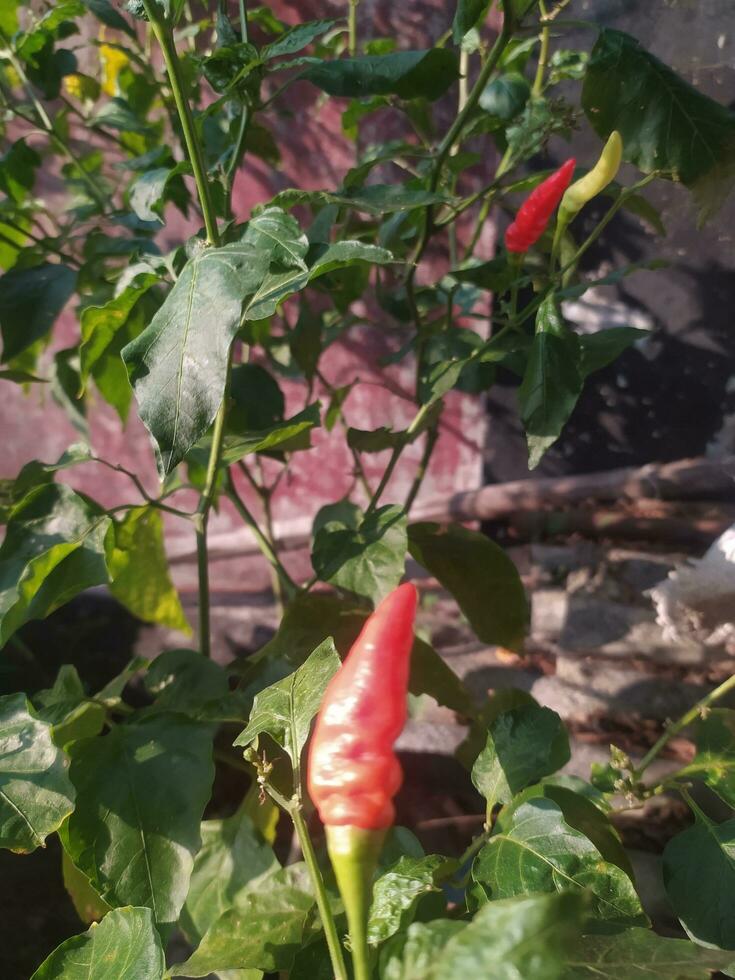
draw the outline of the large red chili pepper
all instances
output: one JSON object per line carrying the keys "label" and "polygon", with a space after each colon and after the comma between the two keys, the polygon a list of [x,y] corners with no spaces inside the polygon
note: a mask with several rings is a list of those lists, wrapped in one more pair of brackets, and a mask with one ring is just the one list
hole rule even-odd
{"label": "large red chili pepper", "polygon": [[372,879],[386,831],[393,823],[395,815],[393,799],[402,781],[402,770],[392,748],[406,721],[410,653],[414,641],[413,628],[417,599],[415,586],[406,583],[388,595],[368,619],[356,641],[326,689],[311,742],[308,764],[308,790],[326,828],[328,849],[347,914],[356,980],[366,980],[370,975],[366,928],[372,889]]}
{"label": "large red chili pepper", "polygon": [[525,253],[541,236],[545,230],[552,215],[569,185],[575,170],[576,162],[572,157],[533,190],[518,210],[516,217],[505,233],[505,242],[507,250],[512,253]]}

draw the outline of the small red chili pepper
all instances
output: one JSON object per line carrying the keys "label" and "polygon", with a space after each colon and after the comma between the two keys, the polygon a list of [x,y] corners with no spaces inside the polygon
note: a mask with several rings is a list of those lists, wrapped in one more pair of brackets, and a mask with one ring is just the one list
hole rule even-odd
{"label": "small red chili pepper", "polygon": [[542,235],[552,215],[569,185],[573,176],[576,164],[575,159],[571,158],[533,190],[518,210],[516,217],[505,233],[505,242],[507,250],[512,253],[525,253]]}
{"label": "small red chili pepper", "polygon": [[395,814],[392,798],[402,782],[402,774],[392,746],[405,724],[410,651],[413,644],[413,626],[417,599],[415,586],[407,582],[388,595],[368,619],[341,667],[328,685],[317,720],[309,754],[308,779],[309,792],[325,826],[349,825],[369,829],[385,829],[393,823]]}
{"label": "small red chili pepper", "polygon": [[309,750],[308,791],[325,826],[329,854],[347,914],[355,980],[368,980],[370,975],[367,928],[373,877],[385,834],[396,818],[393,798],[402,783],[402,770],[392,748],[405,723],[407,711],[407,692],[417,594],[414,585],[406,583],[389,594],[368,619],[356,641],[326,689]]}

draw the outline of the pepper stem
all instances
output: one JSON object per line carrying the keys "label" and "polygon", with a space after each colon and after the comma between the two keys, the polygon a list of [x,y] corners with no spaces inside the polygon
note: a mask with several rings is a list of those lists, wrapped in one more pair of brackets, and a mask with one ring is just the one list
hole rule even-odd
{"label": "pepper stem", "polygon": [[355,980],[370,980],[371,970],[367,936],[368,917],[372,896],[373,877],[385,836],[385,830],[372,830],[351,826],[326,826],[326,837],[328,850],[347,917]]}

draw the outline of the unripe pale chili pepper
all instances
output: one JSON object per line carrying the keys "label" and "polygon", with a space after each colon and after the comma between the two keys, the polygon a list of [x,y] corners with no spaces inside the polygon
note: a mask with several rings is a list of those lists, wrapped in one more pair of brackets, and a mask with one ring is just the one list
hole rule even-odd
{"label": "unripe pale chili pepper", "polygon": [[623,144],[619,131],[613,131],[610,135],[596,164],[586,175],[578,180],[567,189],[561,201],[559,220],[566,225],[582,208],[585,204],[604,190],[616,176],[622,162]]}
{"label": "unripe pale chili pepper", "polygon": [[570,184],[576,163],[573,158],[568,160],[557,170],[536,187],[520,207],[514,220],[505,232],[505,242],[507,250],[512,253],[524,253],[537,242],[545,230],[552,215]]}
{"label": "unripe pale chili pepper", "polygon": [[402,770],[392,748],[406,721],[410,654],[414,639],[413,628],[417,599],[416,588],[410,583],[399,586],[381,602],[366,623],[344,661],[326,689],[311,742],[308,763],[308,791],[326,828],[327,846],[347,914],[356,980],[369,977],[366,927],[372,888],[372,879],[385,834],[396,818],[393,799],[402,782]]}

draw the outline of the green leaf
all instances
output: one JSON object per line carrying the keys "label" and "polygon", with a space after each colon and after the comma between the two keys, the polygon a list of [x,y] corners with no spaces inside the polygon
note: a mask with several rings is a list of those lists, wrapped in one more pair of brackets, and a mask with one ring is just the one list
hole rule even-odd
{"label": "green leaf", "polygon": [[203,72],[208,82],[216,92],[231,95],[235,94],[244,101],[257,94],[262,76],[262,61],[255,46],[246,42],[218,48],[202,62]]}
{"label": "green leaf", "polygon": [[550,136],[557,132],[563,132],[569,128],[564,114],[558,111],[547,98],[532,96],[527,102],[521,114],[513,120],[506,130],[510,167],[540,152]]}
{"label": "green leaf", "polygon": [[61,667],[51,688],[39,691],[34,696],[34,706],[39,717],[52,726],[51,731],[52,738],[55,744],[63,748],[67,743],[78,738],[93,736],[99,734],[105,724],[105,711],[103,706],[90,702],[75,667],[69,663]]}
{"label": "green leaf", "polygon": [[44,264],[24,269],[12,269],[0,278],[0,330],[3,342],[2,361],[6,362],[12,360],[37,341],[45,337],[75,290],[77,273],[63,264]]}
{"label": "green leaf", "polygon": [[530,470],[535,468],[544,454],[557,439],[570,416],[582,391],[583,379],[580,373],[580,342],[578,336],[565,325],[556,301],[552,293],[540,306],[537,316],[535,333],[522,382],[518,392],[519,404],[528,444]]}
{"label": "green leaf", "polygon": [[149,908],[127,906],[111,911],[98,923],[93,924],[88,931],[65,941],[49,956],[33,975],[31,980],[112,980],[111,968],[114,968],[114,980],[161,980],[165,966],[164,952]]}
{"label": "green leaf", "polygon": [[227,819],[204,821],[201,826],[202,846],[195,859],[188,895],[181,916],[181,925],[191,942],[198,943],[213,923],[236,904],[238,896],[248,887],[279,868],[279,864],[273,851],[246,815],[238,813]]}
{"label": "green leaf", "polygon": [[198,948],[186,962],[172,966],[169,975],[196,978],[224,970],[258,969],[267,972],[288,971],[296,954],[301,947],[307,921],[315,900],[302,886],[299,866],[290,866],[264,879],[260,879],[238,894],[235,906],[217,919],[207,932]]}
{"label": "green leaf", "polygon": [[491,899],[503,899],[532,893],[577,890],[591,893],[589,915],[623,925],[648,924],[630,878],[618,866],[605,862],[593,843],[565,822],[560,808],[550,799],[533,799],[514,810],[510,825],[495,833],[475,859],[472,872],[474,880],[482,884]]}
{"label": "green leaf", "polygon": [[[135,338],[144,329],[143,312],[137,301],[159,281],[158,277],[148,272],[135,277],[130,285],[117,296],[102,306],[85,307],[80,319],[82,341],[79,349],[81,390],[85,389],[90,377],[94,376],[98,386],[107,399],[117,408],[124,422],[132,393],[120,352],[123,346]],[[124,398],[115,397],[116,382],[124,386]]]}
{"label": "green leaf", "polygon": [[273,261],[285,268],[295,268],[306,271],[305,259],[309,244],[298,223],[293,217],[278,207],[267,207],[249,220],[242,241],[251,245],[258,250],[270,251]]}
{"label": "green leaf", "polygon": [[368,942],[376,946],[399,931],[404,931],[414,918],[419,901],[430,893],[442,894],[438,883],[455,869],[457,862],[437,855],[431,855],[418,858],[404,856],[378,877],[373,885],[373,897],[368,924]]}
{"label": "green leaf", "polygon": [[[247,455],[258,452],[278,451],[291,451],[297,449],[305,449],[310,447],[310,431],[321,424],[320,405],[318,401],[291,418],[282,421],[262,430],[229,435],[225,437],[222,454],[222,462],[227,465],[238,461]],[[208,442],[204,444],[208,447]]]}
{"label": "green leaf", "polygon": [[226,696],[229,690],[229,683],[224,669],[216,663],[202,656],[198,651],[189,649],[167,650],[155,658],[144,677],[144,684],[149,693],[157,699],[149,710],[179,712],[195,717],[207,702],[216,701]]}
{"label": "green leaf", "polygon": [[100,898],[92,888],[87,877],[80,872],[74,865],[66,852],[62,848],[62,875],[64,886],[81,921],[88,925],[93,922],[101,920],[110,910],[110,906]]}
{"label": "green leaf", "polygon": [[257,363],[237,364],[232,369],[229,395],[232,401],[227,413],[226,430],[228,434],[242,435],[255,430],[266,430],[284,421],[285,399],[282,391],[274,376]]}
{"label": "green leaf", "polygon": [[26,139],[21,139],[14,142],[7,152],[0,157],[0,188],[10,200],[20,205],[33,189],[35,181],[36,171],[41,164],[41,158],[37,152],[27,144]]}
{"label": "green leaf", "polygon": [[119,131],[123,133],[131,133],[146,137],[152,135],[153,131],[151,125],[135,112],[129,103],[124,98],[116,97],[111,99],[100,107],[90,120],[90,124]]}
{"label": "green leaf", "polygon": [[293,54],[307,46],[318,37],[331,30],[338,21],[332,20],[315,20],[298,24],[286,31],[273,42],[264,46],[260,53],[263,61],[267,61],[277,57]]}
{"label": "green leaf", "polygon": [[374,184],[346,189],[336,192],[320,190],[287,189],[279,192],[273,200],[282,207],[290,208],[299,205],[323,206],[336,205],[375,215],[380,215],[426,207],[427,205],[445,203],[451,200],[446,194],[428,191],[420,186],[416,181],[409,184]]}
{"label": "green leaf", "polygon": [[4,540],[0,549],[0,646],[24,623],[32,619],[44,618],[73,597],[91,586],[104,584],[109,580],[105,559],[105,540],[111,527],[111,519],[89,500],[80,496],[66,486],[50,483],[31,491],[12,511]]}
{"label": "green leaf", "polygon": [[10,369],[8,370],[0,370],[0,380],[4,380],[23,385],[33,383],[47,383],[47,379],[38,377],[26,371]]}
{"label": "green leaf", "polygon": [[735,889],[735,818],[718,825],[712,822],[700,811],[696,809],[694,825],[676,836],[666,846],[663,856],[663,872],[665,888],[671,905],[689,936],[698,943],[735,951],[735,910],[732,899]]}
{"label": "green leaf", "polygon": [[443,526],[423,521],[408,527],[408,544],[411,555],[436,578],[454,597],[478,638],[484,643],[500,645],[509,649],[518,649],[523,641],[528,615],[524,589],[516,568],[501,549],[481,533],[456,525]]}
{"label": "green leaf", "polygon": [[466,922],[449,919],[436,919],[428,923],[412,923],[407,930],[388,941],[381,951],[380,958],[380,980],[425,980],[434,964],[436,958],[449,941],[466,927]]}
{"label": "green leaf", "polygon": [[88,877],[94,890],[112,906],[134,903],[152,908],[157,925],[175,924],[186,897],[195,855],[200,845],[200,825],[203,809],[209,799],[213,774],[211,729],[175,715],[159,713],[137,722],[118,725],[106,736],[74,742],[70,748],[71,763],[70,776],[77,792],[76,808],[61,831],[62,841],[74,864]]}
{"label": "green leaf", "polygon": [[140,175],[131,186],[129,192],[129,203],[132,210],[141,221],[163,223],[161,215],[164,203],[173,196],[171,192],[167,195],[167,190],[170,183],[182,174],[191,174],[191,166],[187,163],[181,163],[171,167],[167,166],[155,168]]}
{"label": "green leaf", "polygon": [[122,353],[138,402],[140,416],[153,438],[161,476],[168,474],[204,434],[212,423],[223,398],[230,346],[240,324],[245,299],[256,291],[265,277],[270,259],[270,252],[242,243],[235,243],[218,248],[203,248],[187,263],[167,298],[145,331],[123,349]]}
{"label": "green leaf", "polygon": [[363,430],[349,427],[347,431],[347,443],[350,448],[362,453],[375,453],[394,448],[406,440],[406,435],[405,431],[397,431],[384,426],[373,430]]}
{"label": "green leaf", "polygon": [[286,272],[269,273],[246,306],[244,312],[244,320],[260,320],[273,315],[281,303],[294,293],[302,289],[312,281],[330,272],[362,263],[385,264],[393,261],[393,254],[385,249],[370,244],[357,241],[347,240],[330,245],[322,243],[312,245],[307,256],[308,271],[293,269]]}
{"label": "green leaf", "polygon": [[709,980],[713,971],[730,967],[733,961],[732,953],[704,949],[686,940],[665,938],[648,929],[636,927],[611,934],[589,936],[576,940],[568,952],[565,980],[626,980],[629,976],[639,980]]}
{"label": "green leaf", "polygon": [[529,13],[537,4],[539,0],[501,0],[501,5],[506,15],[512,15],[516,22],[520,22],[525,15]]}
{"label": "green leaf", "polygon": [[489,726],[486,743],[472,768],[472,782],[487,800],[488,814],[497,802],[508,803],[514,795],[532,784],[562,768],[571,759],[568,736],[559,715],[551,709],[541,707],[534,703],[503,711]]}
{"label": "green leaf", "polygon": [[580,896],[569,892],[553,895],[541,895],[520,899],[489,903],[479,910],[471,923],[451,937],[442,950],[434,953],[431,967],[424,980],[462,980],[466,978],[490,978],[497,980],[561,980],[565,977],[565,953],[577,934],[581,908]]}
{"label": "green leaf", "polygon": [[154,506],[145,505],[128,510],[123,518],[115,523],[114,545],[110,550],[107,560],[112,594],[136,616],[145,622],[156,623],[191,634],[191,628],[185,616],[176,590],[171,580],[165,552],[161,514]]}
{"label": "green leaf", "polygon": [[486,16],[489,5],[489,0],[458,0],[452,27],[452,33],[454,44],[459,45],[466,34],[476,26]]}
{"label": "green leaf", "polygon": [[341,520],[332,520],[320,527],[315,534],[312,555],[312,565],[319,578],[356,594],[368,597],[376,603],[398,585],[404,573],[407,543],[405,514],[399,505],[385,505],[366,515],[357,526],[346,526]]}
{"label": "green leaf", "polygon": [[605,802],[604,797],[582,795],[582,793],[597,794],[593,787],[573,777],[553,775],[515,796],[511,804],[503,808],[497,819],[498,829],[509,826],[516,809],[533,798],[542,797],[549,799],[559,807],[566,823],[589,839],[607,862],[616,865],[634,881],[633,867],[617,832],[600,804]]}
{"label": "green leaf", "polygon": [[648,337],[649,331],[631,327],[613,327],[590,334],[579,335],[580,355],[580,370],[584,378],[592,373],[605,367],[614,361],[629,347],[638,341]]}
{"label": "green leaf", "polygon": [[449,274],[461,282],[468,282],[482,289],[488,289],[493,293],[503,293],[510,286],[514,274],[505,256],[499,255],[488,261],[465,266],[460,269],[453,269]]}
{"label": "green leaf", "polygon": [[695,732],[696,754],[691,763],[677,772],[677,776],[685,779],[696,778],[701,779],[723,799],[730,807],[735,807],[735,711],[730,709],[716,708],[709,711],[706,716],[698,720]]}
{"label": "green leaf", "polygon": [[235,741],[233,745],[246,747],[252,744],[261,733],[268,733],[288,754],[296,772],[299,768],[302,751],[310,732],[311,723],[317,712],[328,683],[341,664],[333,640],[329,638],[322,642],[295,672],[262,691],[256,696],[248,725]]}
{"label": "green leaf", "polygon": [[57,352],[54,356],[50,382],[50,388],[52,396],[58,405],[62,408],[70,422],[85,441],[89,441],[90,435],[86,415],[87,406],[80,393],[82,387],[80,373],[80,361],[77,347],[70,347]]}
{"label": "green leaf", "polygon": [[479,104],[482,109],[501,124],[510,122],[522,112],[531,94],[531,87],[527,79],[520,72],[510,72],[498,76],[485,87],[479,99]]}
{"label": "green leaf", "polygon": [[432,101],[442,95],[459,77],[459,67],[456,55],[448,49],[435,48],[427,51],[404,51],[378,56],[364,56],[314,64],[304,72],[303,77],[332,96],[359,98],[374,95],[396,95],[404,99],[422,97]]}
{"label": "green leaf", "polygon": [[23,466],[13,485],[13,500],[16,504],[32,489],[38,486],[52,482],[56,472],[93,459],[90,447],[84,443],[72,443],[55,463],[51,464],[33,460]]}
{"label": "green leaf", "polygon": [[646,173],[658,171],[691,187],[720,165],[733,158],[735,147],[735,113],[697,90],[644,48],[636,39],[621,31],[603,29],[591,53],[582,94],[582,105],[593,128],[603,139],[617,129],[623,138],[624,158]]}
{"label": "green leaf", "polygon": [[127,34],[132,38],[137,38],[136,33],[129,23],[112,5],[108,0],[83,0],[85,5],[101,22],[115,30],[120,30]]}
{"label": "green leaf", "polygon": [[4,4],[0,9],[0,27],[9,38],[18,30],[17,8],[20,0],[11,0],[11,2]]}
{"label": "green leaf", "polygon": [[322,315],[314,312],[306,301],[302,298],[297,323],[288,336],[289,347],[294,360],[309,383],[314,378],[322,351],[322,335],[324,320]]}
{"label": "green leaf", "polygon": [[50,726],[32,713],[23,693],[0,697],[0,847],[26,854],[43,845],[46,837],[58,828],[74,807],[74,789],[67,774],[68,761],[52,740]]}

